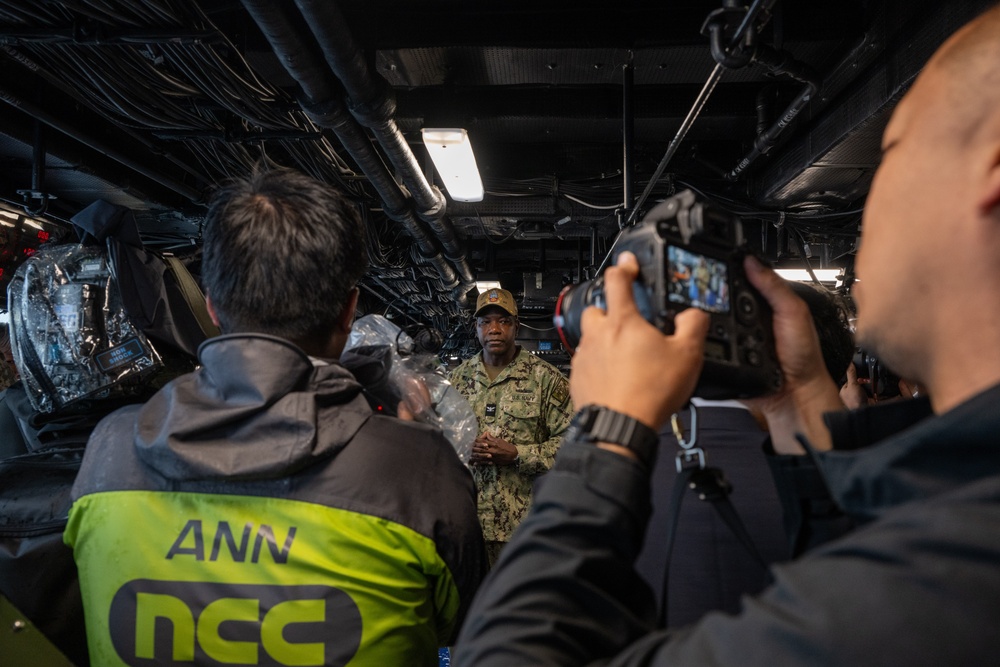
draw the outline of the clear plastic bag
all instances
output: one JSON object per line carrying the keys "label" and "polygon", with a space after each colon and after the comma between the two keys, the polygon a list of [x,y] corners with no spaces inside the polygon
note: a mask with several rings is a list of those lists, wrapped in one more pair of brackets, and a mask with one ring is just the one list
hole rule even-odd
{"label": "clear plastic bag", "polygon": [[53,412],[78,399],[127,393],[163,365],[160,356],[142,332],[133,325],[123,309],[120,294],[103,248],[73,244],[43,247],[19,267],[8,288],[12,350],[32,407],[39,412]]}
{"label": "clear plastic bag", "polygon": [[474,439],[478,430],[477,421],[470,404],[447,380],[441,363],[435,355],[416,353],[413,339],[396,325],[380,315],[366,315],[354,323],[345,351],[381,358],[388,371],[388,381],[379,399],[391,405],[396,413],[411,417],[416,421],[431,424],[441,429],[452,444],[463,463],[468,464]]}

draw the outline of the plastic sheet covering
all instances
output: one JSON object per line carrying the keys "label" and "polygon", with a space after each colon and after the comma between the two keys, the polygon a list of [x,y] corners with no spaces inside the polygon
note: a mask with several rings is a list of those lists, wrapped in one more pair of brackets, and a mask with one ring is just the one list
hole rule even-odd
{"label": "plastic sheet covering", "polygon": [[468,464],[471,454],[472,445],[478,430],[477,420],[470,404],[446,378],[442,365],[435,355],[414,353],[414,341],[409,335],[381,315],[366,315],[354,323],[345,351],[377,357],[387,366],[388,381],[381,391],[387,395],[376,397],[393,407],[400,416],[409,415],[416,421],[434,425],[441,429],[452,444],[463,463]]}
{"label": "plastic sheet covering", "polygon": [[82,397],[104,397],[127,393],[141,386],[143,380],[162,365],[160,356],[143,333],[134,326],[124,312],[119,291],[102,248],[70,244],[43,247],[19,267],[8,287],[12,347],[15,362],[22,375],[32,408],[40,412],[53,412]]}

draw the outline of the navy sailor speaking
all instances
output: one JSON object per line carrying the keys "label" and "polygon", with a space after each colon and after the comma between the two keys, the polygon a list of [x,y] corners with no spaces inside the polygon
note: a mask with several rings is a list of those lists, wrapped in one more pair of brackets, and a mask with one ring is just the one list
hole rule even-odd
{"label": "navy sailor speaking", "polygon": [[482,352],[466,360],[451,373],[450,380],[471,403],[479,423],[478,434],[473,447],[471,462],[478,489],[478,510],[491,566],[530,506],[532,484],[535,478],[550,469],[563,434],[573,414],[566,378],[558,369],[515,344],[519,326],[517,305],[511,292],[504,289],[490,289],[479,295],[474,315],[478,340],[482,346]]}

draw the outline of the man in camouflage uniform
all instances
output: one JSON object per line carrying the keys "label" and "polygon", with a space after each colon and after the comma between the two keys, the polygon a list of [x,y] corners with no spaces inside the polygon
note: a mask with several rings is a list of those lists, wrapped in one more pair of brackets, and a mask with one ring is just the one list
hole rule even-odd
{"label": "man in camouflage uniform", "polygon": [[553,465],[557,448],[573,414],[566,378],[557,368],[514,344],[518,328],[517,307],[511,292],[501,289],[490,289],[479,296],[475,313],[477,336],[483,348],[482,352],[464,362],[451,373],[451,382],[471,403],[478,420],[479,434],[475,441],[470,461],[478,490],[478,510],[491,566],[529,508],[533,481]]}

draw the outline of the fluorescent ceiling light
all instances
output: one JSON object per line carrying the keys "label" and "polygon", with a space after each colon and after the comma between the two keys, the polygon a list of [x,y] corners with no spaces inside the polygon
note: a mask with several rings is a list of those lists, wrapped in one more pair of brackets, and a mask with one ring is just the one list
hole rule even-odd
{"label": "fluorescent ceiling light", "polygon": [[477,202],[483,200],[484,190],[467,131],[459,128],[426,128],[421,130],[424,143],[449,195],[454,201]]}
{"label": "fluorescent ceiling light", "polygon": [[[787,280],[803,282],[811,282],[812,278],[806,269],[776,269],[776,273]],[[836,282],[840,277],[842,273],[842,269],[814,269],[813,272],[819,281],[824,282]]]}
{"label": "fluorescent ceiling light", "polygon": [[486,280],[484,281],[477,281],[476,284],[479,293],[481,294],[485,292],[490,289],[501,289],[501,285],[499,281],[493,280]]}

